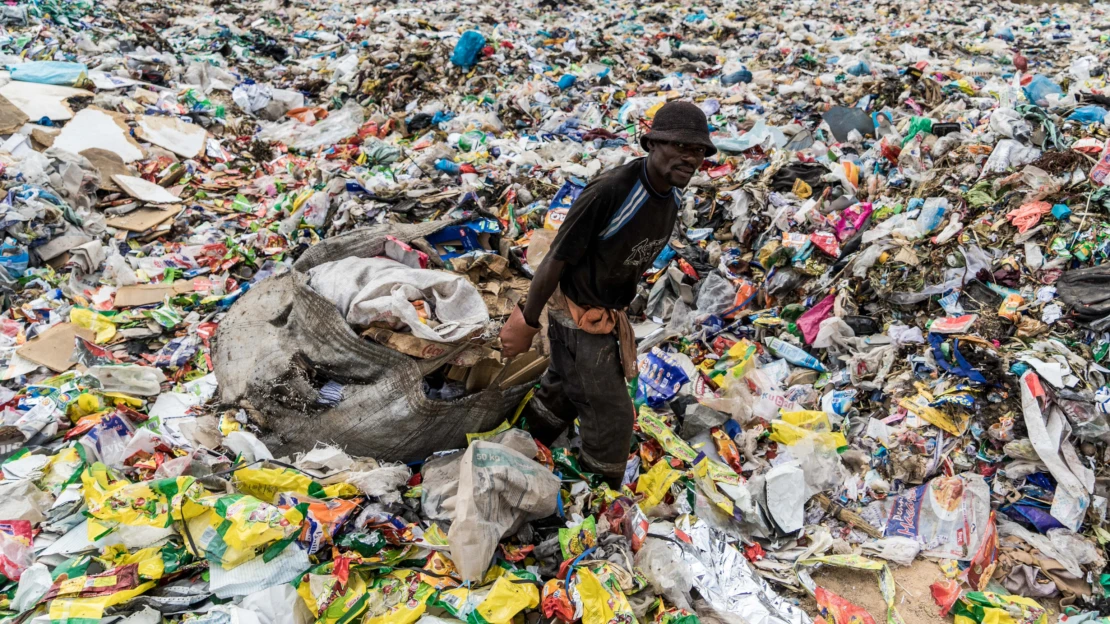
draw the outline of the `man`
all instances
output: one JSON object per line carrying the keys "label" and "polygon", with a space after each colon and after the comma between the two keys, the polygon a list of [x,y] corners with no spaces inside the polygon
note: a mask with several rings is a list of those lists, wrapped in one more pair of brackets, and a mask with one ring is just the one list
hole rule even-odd
{"label": "man", "polygon": [[670,102],[656,113],[651,130],[640,139],[648,155],[607,171],[590,183],[572,205],[547,255],[534,276],[525,302],[514,311],[500,333],[503,356],[512,357],[527,350],[540,327],[539,316],[549,300],[550,366],[526,411],[529,425],[535,437],[549,446],[577,416],[582,440],[581,459],[585,470],[603,475],[610,486],[619,489],[628,458],[635,415],[626,381],[636,375],[634,336],[624,310],[634,298],[639,279],[668,242],[680,207],[681,192],[707,156],[715,153],[704,112],[691,102]]}

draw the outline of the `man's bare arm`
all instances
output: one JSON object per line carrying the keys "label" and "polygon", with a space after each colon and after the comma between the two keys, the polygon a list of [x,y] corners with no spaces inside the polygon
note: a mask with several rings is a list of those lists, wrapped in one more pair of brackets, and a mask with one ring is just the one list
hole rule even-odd
{"label": "man's bare arm", "polygon": [[544,306],[553,294],[559,284],[566,262],[555,258],[549,254],[541,263],[532,280],[523,309],[524,320],[533,327],[539,327],[539,318]]}

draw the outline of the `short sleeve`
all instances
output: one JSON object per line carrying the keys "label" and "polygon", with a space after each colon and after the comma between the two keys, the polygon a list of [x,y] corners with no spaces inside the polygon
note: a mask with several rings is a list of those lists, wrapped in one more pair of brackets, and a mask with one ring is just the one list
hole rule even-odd
{"label": "short sleeve", "polygon": [[552,253],[556,259],[573,265],[579,263],[585,255],[591,241],[598,237],[613,212],[612,191],[615,185],[603,183],[599,180],[585,188],[570,208],[552,244]]}

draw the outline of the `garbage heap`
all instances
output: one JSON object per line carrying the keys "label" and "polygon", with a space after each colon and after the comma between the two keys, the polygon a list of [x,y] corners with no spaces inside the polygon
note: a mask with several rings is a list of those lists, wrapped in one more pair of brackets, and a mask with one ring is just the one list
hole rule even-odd
{"label": "garbage heap", "polygon": [[[1110,617],[1106,563],[1110,215],[1106,5],[933,2],[793,3],[325,2],[144,3],[37,0],[0,6],[0,177],[3,187],[0,268],[0,618],[4,623],[411,624],[538,622],[807,624],[818,621],[1082,622]],[[579,467],[574,430],[550,449],[532,440],[521,407],[546,364],[541,340],[524,359],[502,362],[496,337],[577,195],[600,171],[643,155],[637,140],[666,100],[694,100],[707,114],[718,150],[684,191],[680,222],[630,307],[640,350],[635,445],[619,492]]]}

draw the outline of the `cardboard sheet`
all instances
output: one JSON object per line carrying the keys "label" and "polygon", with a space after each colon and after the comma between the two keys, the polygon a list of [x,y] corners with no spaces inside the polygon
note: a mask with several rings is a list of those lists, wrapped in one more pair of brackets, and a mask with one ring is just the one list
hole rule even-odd
{"label": "cardboard sheet", "polygon": [[29,116],[22,110],[8,99],[0,95],[0,134],[10,134],[15,132],[30,120]]}
{"label": "cardboard sheet", "polygon": [[178,280],[171,283],[144,284],[122,287],[115,293],[114,308],[123,308],[156,304],[164,301],[165,297],[194,292],[193,280]]}
{"label": "cardboard sheet", "polygon": [[96,168],[100,175],[99,189],[111,191],[121,191],[120,187],[112,180],[112,175],[135,176],[136,172],[124,162],[119,155],[112,151],[98,147],[82,150],[79,154],[84,157]]}
{"label": "cardboard sheet", "polygon": [[146,232],[175,217],[183,208],[179,205],[172,205],[168,206],[144,208],[130,212],[123,216],[106,219],[106,225],[119,229],[135,232]]}
{"label": "cardboard sheet", "polygon": [[58,373],[64,372],[75,365],[72,356],[75,346],[75,338],[79,336],[90,341],[95,338],[95,332],[70,323],[58,323],[39,336],[29,341],[17,350],[18,355],[37,364],[44,366]]}
{"label": "cardboard sheet", "polygon": [[[458,345],[451,343],[436,342],[418,337],[411,334],[393,331],[389,329],[377,327],[370,327],[364,331],[362,335],[401,353],[422,359],[432,359],[442,356],[455,349]],[[491,349],[478,345],[474,345],[452,359],[448,362],[457,366],[469,367],[475,365],[479,360],[493,356],[495,352]]]}

